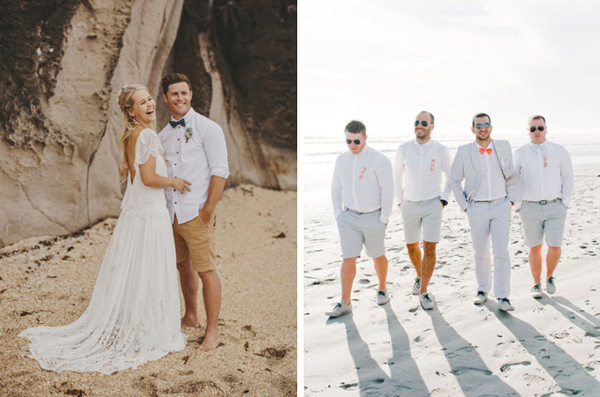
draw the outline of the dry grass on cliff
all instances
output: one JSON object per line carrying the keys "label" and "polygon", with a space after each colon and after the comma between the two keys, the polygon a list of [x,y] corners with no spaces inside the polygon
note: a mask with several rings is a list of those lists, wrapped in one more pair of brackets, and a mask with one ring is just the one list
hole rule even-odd
{"label": "dry grass on cliff", "polygon": [[117,219],[108,219],[81,233],[65,238],[33,237],[0,250],[0,395],[34,395],[65,394],[91,396],[98,395],[225,395],[275,396],[296,394],[296,309],[296,260],[297,242],[296,219],[296,193],[271,191],[250,186],[241,186],[226,191],[218,207],[217,248],[220,258],[219,272],[224,292],[220,323],[222,346],[212,352],[204,353],[197,350],[199,340],[204,334],[203,330],[183,329],[188,336],[187,347],[160,360],[108,376],[97,373],[52,372],[41,369],[37,361],[28,357],[28,340],[16,336],[24,329],[39,325],[55,326],[68,324],[78,318],[88,305],[103,256]]}

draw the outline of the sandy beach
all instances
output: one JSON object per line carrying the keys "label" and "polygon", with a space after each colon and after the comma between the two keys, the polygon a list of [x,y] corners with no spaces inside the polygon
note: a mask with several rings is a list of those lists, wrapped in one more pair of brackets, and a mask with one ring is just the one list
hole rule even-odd
{"label": "sandy beach", "polygon": [[512,263],[511,284],[511,300],[517,310],[510,313],[499,312],[493,295],[481,308],[471,304],[476,291],[473,252],[468,221],[452,198],[444,213],[441,241],[438,245],[438,261],[428,290],[435,295],[436,309],[425,312],[411,293],[415,272],[407,256],[400,212],[395,209],[390,220],[386,241],[389,265],[388,290],[393,294],[390,304],[379,307],[374,301],[377,281],[371,259],[360,258],[353,291],[353,314],[330,320],[324,314],[340,297],[339,271],[341,262],[338,233],[326,192],[315,192],[310,206],[305,206],[304,320],[305,324],[305,395],[340,396],[554,396],[563,395],[600,396],[600,235],[598,231],[600,190],[600,164],[575,166],[575,191],[567,220],[561,261],[555,274],[558,290],[556,294],[535,301],[528,293],[533,285],[518,215],[513,210],[509,248]]}
{"label": "sandy beach", "polygon": [[[86,230],[65,238],[34,237],[0,249],[0,394],[10,396],[59,394],[92,396],[97,395],[157,396],[162,395],[199,395],[222,396],[237,395],[266,396],[295,395],[297,386],[297,320],[296,307],[297,241],[297,193],[288,191],[273,191],[247,185],[225,190],[217,209],[218,218],[217,231],[218,270],[223,286],[223,303],[219,320],[222,346],[208,354],[198,351],[199,340],[204,334],[204,329],[183,329],[189,340],[185,349],[139,367],[112,374],[63,372],[59,374],[41,369],[37,361],[28,357],[28,339],[16,337],[24,329],[39,325],[58,326],[67,324],[77,319],[89,304],[100,265],[117,219],[107,219]],[[201,323],[205,321],[204,312],[200,309]]]}

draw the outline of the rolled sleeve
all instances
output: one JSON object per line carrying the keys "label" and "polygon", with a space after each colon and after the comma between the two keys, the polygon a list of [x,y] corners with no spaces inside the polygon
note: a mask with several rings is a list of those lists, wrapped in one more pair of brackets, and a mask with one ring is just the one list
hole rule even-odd
{"label": "rolled sleeve", "polygon": [[207,138],[204,143],[207,158],[210,168],[210,172],[211,176],[218,176],[227,179],[230,174],[228,163],[227,151],[225,138],[222,130],[219,126],[215,125],[207,135]]}

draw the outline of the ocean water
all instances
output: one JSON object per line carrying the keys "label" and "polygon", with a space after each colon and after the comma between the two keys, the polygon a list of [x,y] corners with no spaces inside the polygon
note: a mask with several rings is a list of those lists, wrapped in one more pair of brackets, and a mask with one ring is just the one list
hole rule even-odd
{"label": "ocean water", "polygon": [[[304,154],[302,159],[303,165],[305,218],[309,219],[326,209],[331,207],[330,192],[331,180],[335,163],[337,156],[347,150],[344,136],[340,134],[337,138],[325,137],[305,137],[303,142]],[[593,136],[591,140],[585,141],[572,134],[565,134],[560,136],[553,136],[550,140],[564,146],[570,154],[575,170],[579,165],[600,164],[600,136]],[[368,138],[368,142],[371,147],[381,151],[393,162],[397,148],[402,143],[415,137],[408,135],[397,138],[395,137]],[[438,137],[434,136],[434,139],[449,147],[452,157],[459,146],[473,141],[473,135],[462,135]],[[529,141],[528,136],[506,137],[514,150]]]}

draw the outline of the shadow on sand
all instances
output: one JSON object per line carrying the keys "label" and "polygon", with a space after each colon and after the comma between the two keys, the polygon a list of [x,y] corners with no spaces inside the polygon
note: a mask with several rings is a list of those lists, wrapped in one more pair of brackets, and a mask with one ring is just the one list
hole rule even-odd
{"label": "shadow on sand", "polygon": [[495,310],[486,305],[487,309],[512,333],[529,353],[554,380],[561,390],[552,390],[556,388],[549,385],[548,394],[557,393],[568,395],[583,395],[596,396],[600,395],[600,383],[593,377],[574,359],[561,348],[543,335],[528,323],[510,314]]}
{"label": "shadow on sand", "polygon": [[434,330],[440,343],[443,347],[443,351],[451,368],[451,372],[456,378],[465,396],[519,396],[519,393],[497,376],[492,373],[486,365],[474,346],[459,335],[454,328],[453,329],[438,310],[426,311],[431,318]]}
{"label": "shadow on sand", "polygon": [[359,381],[358,383],[340,385],[343,390],[358,387],[361,396],[371,396],[380,395],[422,397],[430,394],[422,378],[416,363],[412,358],[408,336],[399,321],[390,304],[381,307],[386,311],[387,321],[392,347],[392,356],[387,363],[390,369],[390,377],[386,374],[377,362],[372,358],[368,345],[362,338],[354,322],[352,313],[336,319],[328,319],[327,324],[338,322],[344,324],[346,331],[348,347],[355,364]]}

